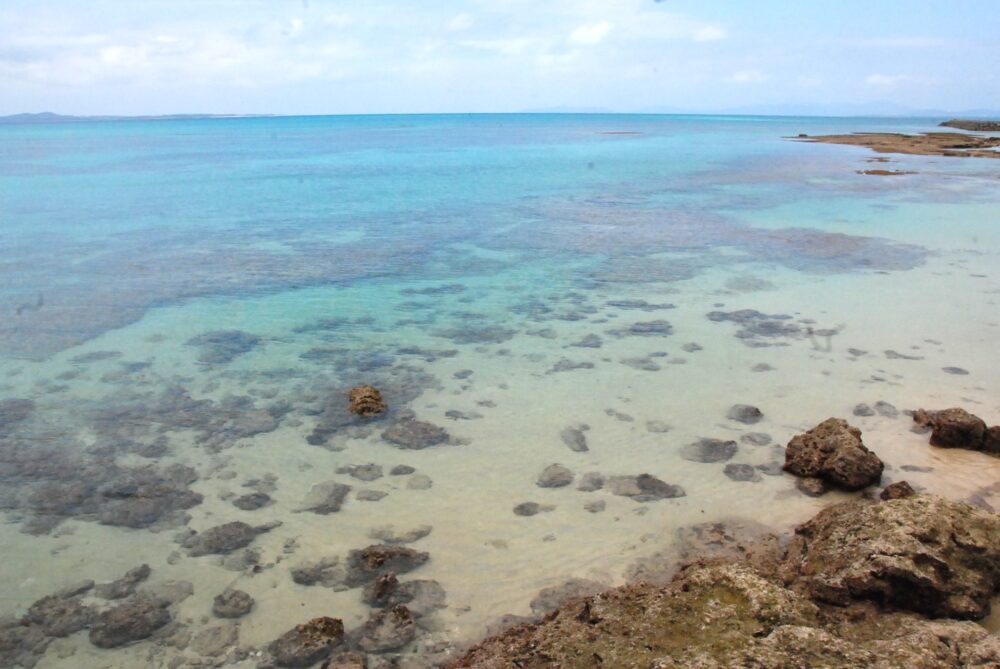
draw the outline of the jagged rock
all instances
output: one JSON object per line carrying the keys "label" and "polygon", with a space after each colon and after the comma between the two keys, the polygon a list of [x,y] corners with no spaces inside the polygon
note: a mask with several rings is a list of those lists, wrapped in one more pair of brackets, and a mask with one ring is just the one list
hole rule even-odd
{"label": "jagged rock", "polygon": [[544,588],[530,601],[530,607],[535,614],[546,614],[564,605],[571,600],[595,595],[608,589],[607,585],[596,581],[579,578],[572,578],[559,585]]}
{"label": "jagged rock", "polygon": [[349,393],[350,407],[351,413],[364,417],[371,416],[383,413],[387,408],[382,398],[381,392],[372,386],[368,385],[352,388]]}
{"label": "jagged rock", "polygon": [[586,438],[585,431],[589,430],[589,426],[585,425],[578,425],[565,428],[561,431],[560,436],[562,441],[571,451],[578,452],[587,452],[589,449]]}
{"label": "jagged rock", "polygon": [[313,485],[302,504],[301,510],[313,512],[322,515],[338,512],[351,489],[351,486],[332,481],[328,481]]}
{"label": "jagged rock", "polygon": [[737,404],[732,406],[727,413],[727,418],[734,421],[749,425],[754,424],[763,419],[763,414],[760,409],[754,406],[741,404]]}
{"label": "jagged rock", "polygon": [[382,653],[401,649],[414,640],[416,633],[416,624],[412,615],[406,606],[398,605],[388,609],[375,611],[361,628],[356,644],[363,650],[370,653]]}
{"label": "jagged rock", "polygon": [[65,637],[89,626],[97,617],[96,611],[92,608],[81,603],[77,597],[63,598],[54,595],[41,598],[33,603],[22,620],[22,624],[30,624],[39,625],[46,636],[55,637]]}
{"label": "jagged rock", "polygon": [[881,500],[885,501],[895,499],[901,499],[915,495],[916,493],[910,484],[906,481],[899,481],[888,485],[882,491],[879,496]]}
{"label": "jagged rock", "polygon": [[572,483],[574,476],[572,472],[564,466],[559,464],[551,464],[544,469],[540,474],[536,482],[536,485],[543,488],[552,488],[568,486]]}
{"label": "jagged rock", "polygon": [[344,629],[342,620],[328,617],[320,617],[296,626],[271,643],[268,647],[277,665],[283,667],[299,668],[308,667],[328,657],[334,648],[342,642],[344,637]]}
{"label": "jagged rock", "polygon": [[350,551],[345,564],[346,570],[344,580],[347,587],[355,587],[369,582],[388,572],[392,572],[396,574],[405,573],[417,568],[429,559],[429,554],[401,546],[387,545],[373,545],[363,549]]}
{"label": "jagged rock", "polygon": [[440,427],[427,422],[412,419],[398,421],[382,433],[382,438],[404,449],[421,449],[447,442],[449,438],[447,431]]}
{"label": "jagged rock", "polygon": [[644,473],[636,476],[612,476],[608,478],[607,485],[613,494],[628,497],[637,502],[645,502],[681,497],[687,495],[681,486],[669,484],[649,474]]}
{"label": "jagged rock", "polygon": [[251,611],[255,601],[253,597],[244,591],[236,589],[228,589],[214,598],[213,602],[212,611],[214,615],[220,618],[239,618],[247,614]]}
{"label": "jagged rock", "polygon": [[797,529],[782,569],[785,581],[812,598],[844,606],[854,599],[870,599],[893,607],[939,616],[962,618],[982,618],[989,610],[990,599],[1000,585],[1000,516],[963,504],[927,494],[877,503],[857,500],[830,506]]}
{"label": "jagged rock", "polygon": [[680,453],[682,458],[693,462],[710,463],[724,462],[732,458],[738,450],[737,442],[730,440],[723,440],[703,438],[698,441],[683,447]]}
{"label": "jagged rock", "polygon": [[400,582],[392,572],[387,572],[366,586],[362,594],[362,601],[374,608],[390,608],[404,603],[415,617],[420,617],[438,609],[444,608],[446,597],[444,589],[437,581],[429,580],[415,580]]}
{"label": "jagged rock", "polygon": [[250,511],[257,510],[266,506],[272,503],[272,499],[268,494],[261,492],[254,492],[240,496],[233,500],[233,505],[241,510]]}
{"label": "jagged rock", "polygon": [[785,470],[800,477],[819,477],[832,484],[848,490],[857,490],[879,482],[884,466],[881,460],[862,443],[860,431],[841,419],[831,418],[805,433],[795,436],[788,444],[785,455]]}
{"label": "jagged rock", "polygon": [[951,408],[939,411],[929,411],[921,409],[914,412],[913,419],[916,424],[921,427],[930,427],[932,431],[930,441],[932,445],[944,448],[959,448],[975,450],[983,450],[987,435],[987,427],[984,421],[978,417],[960,408]]}
{"label": "jagged rock", "polygon": [[147,638],[171,621],[171,615],[163,605],[163,602],[141,597],[137,597],[128,600],[100,614],[94,627],[90,629],[89,638],[92,644],[101,648],[115,648],[129,643]]}
{"label": "jagged rock", "polygon": [[213,554],[223,555],[248,545],[255,539],[257,535],[269,531],[274,528],[276,524],[267,524],[255,527],[241,521],[234,521],[213,527],[189,537],[184,543],[190,556],[195,557]]}
{"label": "jagged rock", "polygon": [[133,594],[138,584],[146,580],[152,572],[148,564],[144,564],[130,570],[121,578],[111,582],[97,585],[95,589],[95,595],[102,598],[111,600],[124,598]]}

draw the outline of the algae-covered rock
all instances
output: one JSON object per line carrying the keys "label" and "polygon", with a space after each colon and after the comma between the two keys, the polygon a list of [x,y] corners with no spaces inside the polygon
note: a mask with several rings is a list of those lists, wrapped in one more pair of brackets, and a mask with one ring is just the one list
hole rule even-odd
{"label": "algae-covered rock", "polygon": [[277,665],[283,667],[308,667],[328,657],[333,649],[342,642],[344,635],[344,628],[341,620],[328,617],[320,617],[294,627],[270,644],[269,649]]}
{"label": "algae-covered rock", "polygon": [[800,477],[817,477],[847,490],[857,490],[876,483],[880,480],[884,466],[881,460],[862,443],[860,431],[841,419],[830,418],[808,431],[793,438],[786,447],[785,470]]}
{"label": "algae-covered rock", "polygon": [[366,385],[353,388],[349,391],[350,409],[351,413],[364,417],[371,416],[383,413],[387,408],[380,391],[371,385]]}
{"label": "algae-covered rock", "polygon": [[785,582],[811,598],[844,606],[856,599],[869,599],[888,606],[932,615],[979,619],[988,613],[990,598],[1000,586],[1000,516],[963,503],[953,502],[935,496],[918,495],[878,503],[856,500],[831,506],[797,529],[782,570]]}

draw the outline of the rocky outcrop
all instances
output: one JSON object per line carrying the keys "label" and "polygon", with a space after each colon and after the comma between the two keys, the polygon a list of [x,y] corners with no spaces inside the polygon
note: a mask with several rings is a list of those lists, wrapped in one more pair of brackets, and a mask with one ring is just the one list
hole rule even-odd
{"label": "rocky outcrop", "polygon": [[970,131],[979,132],[996,132],[1000,131],[1000,121],[977,119],[950,119],[939,124],[940,127],[948,127]]}
{"label": "rocky outcrop", "polygon": [[295,668],[308,667],[328,657],[334,648],[342,642],[344,635],[344,628],[341,620],[328,617],[320,617],[294,627],[268,646],[277,666]]}
{"label": "rocky outcrop", "polygon": [[883,605],[932,615],[962,618],[982,618],[989,610],[990,598],[1000,586],[1000,516],[968,505],[933,496],[918,495],[878,503],[856,500],[831,506],[797,529],[782,568],[783,579],[796,590],[814,599],[845,606],[855,599],[871,600]]}
{"label": "rocky outcrop", "polygon": [[349,393],[350,407],[351,413],[364,417],[372,416],[380,414],[386,411],[386,405],[382,398],[381,392],[373,386],[367,385],[352,388]]}
{"label": "rocky outcrop", "polygon": [[941,448],[958,448],[981,451],[1000,456],[1000,426],[988,427],[982,419],[960,408],[950,408],[938,411],[919,409],[913,413],[913,419],[918,429],[931,431],[930,443]]}
{"label": "rocky outcrop", "polygon": [[819,478],[838,487],[848,490],[857,490],[879,482],[884,466],[881,460],[862,443],[860,431],[841,419],[830,418],[803,434],[795,436],[786,447],[784,470],[801,477]]}
{"label": "rocky outcrop", "polygon": [[89,633],[90,642],[99,648],[114,648],[147,638],[171,621],[171,615],[162,601],[138,597],[126,601],[102,613]]}
{"label": "rocky outcrop", "polygon": [[[1000,665],[1000,639],[977,624],[952,620],[929,620],[916,612],[883,610],[878,604],[905,608],[922,602],[924,595],[945,607],[940,612],[969,611],[967,604],[996,586],[998,517],[968,506],[933,497],[916,496],[881,503],[858,500],[829,508],[801,528],[787,556],[777,558],[788,583],[766,576],[775,570],[756,571],[750,563],[697,563],[687,566],[665,587],[640,582],[569,602],[539,621],[523,623],[476,645],[450,666],[454,668],[501,669],[540,669],[552,667],[647,667],[659,669],[752,667],[774,669],[876,667],[883,669],[992,669]],[[832,605],[826,596],[839,593],[846,597]],[[873,587],[854,592],[851,587],[865,584]],[[936,598],[934,584],[946,589]]]}
{"label": "rocky outcrop", "polygon": [[212,612],[216,617],[232,619],[239,618],[248,614],[251,610],[255,602],[254,598],[244,591],[236,589],[228,589],[215,597],[213,601]]}
{"label": "rocky outcrop", "polygon": [[427,422],[411,419],[398,421],[382,433],[382,438],[400,448],[418,450],[447,442],[449,438],[447,431],[440,427]]}
{"label": "rocky outcrop", "polygon": [[202,532],[194,534],[184,542],[190,556],[195,557],[213,554],[223,555],[248,545],[255,539],[258,534],[264,533],[276,527],[275,523],[266,524],[255,527],[241,521],[234,521],[210,528]]}

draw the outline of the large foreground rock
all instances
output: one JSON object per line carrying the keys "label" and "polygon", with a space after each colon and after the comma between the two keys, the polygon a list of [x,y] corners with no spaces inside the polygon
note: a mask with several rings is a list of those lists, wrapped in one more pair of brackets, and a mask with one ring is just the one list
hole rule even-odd
{"label": "large foreground rock", "polygon": [[834,485],[849,490],[856,490],[879,483],[884,466],[881,460],[862,443],[860,431],[841,419],[830,418],[807,432],[793,437],[786,448],[784,469],[797,476],[820,478]]}
{"label": "large foreground rock", "polygon": [[820,616],[817,605],[737,564],[690,568],[664,589],[646,584],[628,585],[581,601],[574,601],[540,622],[518,626],[479,644],[451,666],[484,669],[547,669],[553,667],[591,667],[685,669],[727,669],[737,667],[777,669],[878,667],[884,669],[995,668],[1000,660],[1000,641],[975,624],[952,621],[930,622],[909,614],[885,614],[862,608],[840,617],[836,611]]}
{"label": "large foreground rock", "polygon": [[958,448],[983,451],[995,455],[1000,455],[1000,426],[989,428],[982,419],[960,408],[950,408],[938,411],[917,410],[913,416],[914,421],[919,427],[932,430],[930,441],[932,445],[944,448]]}
{"label": "large foreground rock", "polygon": [[1000,586],[1000,516],[969,505],[927,495],[917,495],[878,503],[856,500],[831,506],[797,529],[782,569],[785,582],[812,599],[845,606],[855,599],[868,599],[884,605],[939,616],[979,619],[989,612],[990,599]]}

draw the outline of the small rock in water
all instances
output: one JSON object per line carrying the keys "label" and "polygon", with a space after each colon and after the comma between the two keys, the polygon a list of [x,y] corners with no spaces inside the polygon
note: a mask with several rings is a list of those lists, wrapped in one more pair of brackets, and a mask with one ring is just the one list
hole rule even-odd
{"label": "small rock in water", "polygon": [[396,530],[394,526],[390,525],[371,529],[368,534],[369,538],[388,544],[405,544],[412,543],[430,534],[432,530],[432,525],[421,525],[413,529],[404,531],[400,530]]}
{"label": "small rock in water", "polygon": [[236,644],[238,637],[237,626],[230,624],[219,624],[200,629],[191,640],[190,648],[200,655],[211,657],[222,655],[230,647]]}
{"label": "small rock in water", "polygon": [[216,617],[229,619],[242,617],[250,612],[254,604],[254,598],[242,590],[234,589],[229,589],[216,596],[213,601],[212,612]]}
{"label": "small rock in water", "polygon": [[145,598],[137,597],[126,601],[100,614],[96,623],[89,632],[89,638],[92,644],[100,648],[114,648],[147,638],[171,621],[171,616],[162,603]]}
{"label": "small rock in water", "polygon": [[548,488],[563,487],[571,484],[574,477],[572,472],[567,468],[559,464],[552,464],[545,468],[539,476],[536,485],[543,488]]}
{"label": "small rock in water", "polygon": [[382,398],[381,392],[372,386],[368,385],[352,388],[349,393],[350,409],[351,413],[364,417],[372,416],[383,413],[387,408]]}
{"label": "small rock in water", "polygon": [[221,331],[207,332],[190,339],[187,344],[201,348],[201,353],[198,359],[200,363],[211,364],[225,364],[257,347],[263,340],[258,336],[241,331],[231,330],[229,331]]}
{"label": "small rock in water", "polygon": [[589,426],[585,424],[568,427],[561,431],[560,436],[564,444],[574,452],[585,452],[589,450],[584,432],[589,430]]}
{"label": "small rock in water", "polygon": [[363,549],[350,551],[347,557],[344,584],[349,587],[356,587],[370,582],[387,573],[399,574],[411,571],[425,563],[429,558],[429,554],[401,546],[387,545],[372,545]]}
{"label": "small rock in water", "polygon": [[713,463],[727,461],[735,455],[738,449],[737,442],[730,440],[722,440],[707,438],[703,438],[696,442],[681,448],[681,457],[688,461],[706,463]]}
{"label": "small rock in water", "polygon": [[941,369],[946,373],[954,375],[968,375],[969,371],[960,367],[949,366]]}
{"label": "small rock in water", "polygon": [[764,446],[768,445],[772,442],[772,438],[769,434],[753,432],[751,433],[746,433],[740,437],[740,442],[745,444],[757,446]]}
{"label": "small rock in water", "polygon": [[300,510],[313,512],[321,515],[325,515],[339,511],[346,497],[351,490],[350,486],[337,482],[329,481],[313,485],[307,495]]}
{"label": "small rock in water", "polygon": [[513,508],[513,513],[516,515],[525,517],[537,515],[538,513],[551,511],[555,509],[555,506],[551,505],[545,505],[534,502],[524,502],[517,505]]}
{"label": "small rock in water", "polygon": [[110,600],[121,599],[133,594],[137,586],[148,578],[152,571],[147,563],[130,570],[121,578],[111,582],[97,585],[94,590],[94,594],[99,597]]}
{"label": "small rock in water", "polygon": [[724,474],[731,480],[739,482],[755,482],[761,480],[760,475],[756,468],[750,464],[736,463],[728,463],[724,469]]}
{"label": "small rock in water", "polygon": [[412,642],[416,636],[416,623],[408,608],[403,605],[398,605],[391,608],[373,612],[361,629],[357,642],[358,647],[369,653],[381,653],[398,650]]}
{"label": "small rock in water", "polygon": [[440,427],[427,422],[412,419],[398,421],[382,433],[382,438],[404,449],[422,449],[447,442],[449,438],[447,431]]}
{"label": "small rock in water", "polygon": [[763,418],[763,414],[759,408],[750,405],[740,404],[732,406],[727,413],[727,418],[745,424],[754,424],[758,422]]}
{"label": "small rock in water", "polygon": [[605,477],[598,472],[588,472],[582,476],[577,488],[579,491],[588,492],[592,492],[601,489],[605,483]]}
{"label": "small rock in water", "polygon": [[[44,597],[33,603],[22,620],[21,625],[27,626],[28,624],[39,625],[46,636],[59,638],[66,637],[91,625],[97,616],[97,612],[92,608],[81,603],[78,597],[61,597],[53,595]],[[4,651],[9,649],[0,645],[0,657]]]}
{"label": "small rock in water", "polygon": [[190,556],[195,557],[213,554],[226,554],[248,545],[255,539],[257,535],[273,529],[276,525],[272,524],[253,527],[240,520],[213,527],[189,537],[184,543]]}
{"label": "small rock in water", "polygon": [[413,474],[407,481],[406,488],[413,490],[426,490],[431,488],[433,484],[432,479],[428,476],[424,474]]}
{"label": "small rock in water", "polygon": [[368,482],[376,480],[383,476],[383,471],[382,466],[372,463],[361,465],[350,465],[337,468],[336,473],[349,475],[357,479]]}
{"label": "small rock in water", "polygon": [[296,626],[271,643],[268,647],[278,666],[294,668],[308,667],[328,657],[334,648],[342,642],[344,635],[344,628],[341,620],[328,617],[321,617]]}
{"label": "small rock in water", "polygon": [[867,404],[863,403],[859,403],[854,407],[853,411],[853,415],[860,417],[869,417],[875,415],[875,410]]}
{"label": "small rock in water", "polygon": [[575,362],[563,357],[550,369],[550,373],[571,371],[579,369],[594,369],[594,364],[590,362]]}
{"label": "small rock in water", "polygon": [[693,342],[684,344],[681,348],[686,352],[691,353],[697,352],[703,350],[703,347],[697,343]]}
{"label": "small rock in water", "polygon": [[242,510],[251,511],[262,508],[272,503],[272,498],[265,493],[259,492],[254,492],[238,497],[232,501],[233,505]]}
{"label": "small rock in water", "polygon": [[601,337],[595,334],[589,334],[582,339],[569,345],[573,347],[590,348],[600,348],[603,343]]}
{"label": "small rock in water", "polygon": [[776,369],[769,364],[765,363],[758,363],[751,368],[751,371],[759,373],[762,372],[774,371]]}
{"label": "small rock in water", "polygon": [[988,429],[984,421],[980,418],[960,408],[952,408],[938,411],[917,410],[913,416],[914,423],[921,427],[930,427],[932,431],[929,443],[942,448],[959,448],[994,452],[992,435],[996,432],[995,428]]}
{"label": "small rock in water", "polygon": [[796,487],[804,494],[811,497],[818,497],[824,495],[828,490],[826,482],[822,479],[815,477],[806,477],[796,479]]}
{"label": "small rock in water", "polygon": [[392,476],[397,476],[408,475],[413,473],[417,470],[411,466],[405,465],[396,465],[390,470],[389,474]]}
{"label": "small rock in water", "polygon": [[908,482],[904,480],[895,482],[885,487],[882,491],[879,496],[881,500],[885,501],[910,497],[917,493]]}
{"label": "small rock in water", "polygon": [[373,502],[379,501],[389,495],[387,492],[374,490],[360,490],[356,493],[355,497],[358,501]]}
{"label": "small rock in water", "polygon": [[591,513],[599,513],[604,511],[606,507],[606,500],[594,500],[596,501],[591,501],[584,504],[584,509]]}
{"label": "small rock in water", "polygon": [[670,425],[663,421],[659,420],[650,420],[646,422],[646,430],[652,433],[664,433],[668,432],[672,429]]}
{"label": "small rock in water", "polygon": [[685,491],[680,486],[668,484],[661,480],[649,474],[641,474],[636,476],[613,476],[608,479],[607,484],[612,493],[616,495],[629,497],[637,502],[645,502],[686,496]]}
{"label": "small rock in water", "polygon": [[884,401],[877,401],[874,406],[875,411],[880,415],[887,418],[898,418],[899,412],[896,407],[889,403]]}

